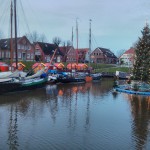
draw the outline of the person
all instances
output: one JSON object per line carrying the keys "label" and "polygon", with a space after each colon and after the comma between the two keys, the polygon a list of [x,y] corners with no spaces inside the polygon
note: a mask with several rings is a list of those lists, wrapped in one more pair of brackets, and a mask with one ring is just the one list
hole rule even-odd
{"label": "person", "polygon": [[118,80],[117,76],[114,76],[114,81],[113,85],[114,89],[116,87],[118,87]]}
{"label": "person", "polygon": [[127,84],[131,84],[131,79],[129,78],[128,77]]}

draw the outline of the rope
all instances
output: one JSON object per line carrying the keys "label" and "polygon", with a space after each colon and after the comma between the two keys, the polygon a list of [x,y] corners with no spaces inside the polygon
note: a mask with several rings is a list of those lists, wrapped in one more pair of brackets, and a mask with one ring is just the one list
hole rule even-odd
{"label": "rope", "polygon": [[25,14],[25,12],[22,4],[22,0],[18,1],[20,2],[20,7],[22,11],[23,17],[20,18],[24,18],[27,29],[29,33],[31,33],[30,30],[28,23],[27,18]]}
{"label": "rope", "polygon": [[9,27],[8,29],[7,26],[5,25],[7,25],[9,21],[8,22],[9,19],[7,18],[10,18],[10,11],[7,10],[10,10],[10,0],[9,1],[8,3],[8,0],[4,0],[6,1],[2,1],[0,7],[1,5],[0,12],[0,30],[1,32],[6,30],[7,28],[8,30],[7,29],[8,32],[6,33],[9,33]]}

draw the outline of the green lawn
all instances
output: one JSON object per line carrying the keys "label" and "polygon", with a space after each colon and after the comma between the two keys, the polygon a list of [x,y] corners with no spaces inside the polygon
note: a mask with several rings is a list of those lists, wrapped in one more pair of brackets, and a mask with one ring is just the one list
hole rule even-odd
{"label": "green lawn", "polygon": [[131,72],[131,68],[127,67],[123,67],[110,64],[91,64],[92,68],[93,66],[94,72],[106,72],[115,73],[117,71],[127,72]]}

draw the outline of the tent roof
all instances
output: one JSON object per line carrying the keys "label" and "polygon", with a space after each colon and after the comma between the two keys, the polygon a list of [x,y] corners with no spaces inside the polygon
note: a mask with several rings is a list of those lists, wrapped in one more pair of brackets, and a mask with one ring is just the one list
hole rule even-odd
{"label": "tent roof", "polygon": [[[26,67],[23,63],[19,62],[18,61],[18,65],[23,65],[21,66]],[[15,62],[11,65],[14,67],[16,67],[16,63]]]}
{"label": "tent roof", "polygon": [[32,68],[34,68],[40,65],[46,66],[45,65],[44,63],[36,63],[32,65]]}
{"label": "tent roof", "polygon": [[59,67],[60,66],[64,67],[64,64],[60,63],[54,63],[54,66]]}

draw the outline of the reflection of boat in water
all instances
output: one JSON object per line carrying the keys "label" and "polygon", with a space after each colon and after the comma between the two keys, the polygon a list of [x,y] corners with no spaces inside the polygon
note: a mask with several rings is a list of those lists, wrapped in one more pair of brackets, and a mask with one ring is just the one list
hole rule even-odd
{"label": "reflection of boat in water", "polygon": [[51,95],[57,95],[58,94],[57,85],[55,84],[51,85],[47,85],[46,88],[46,94]]}
{"label": "reflection of boat in water", "polygon": [[43,88],[39,88],[35,90],[31,90],[33,91],[29,90],[28,92],[17,92],[17,94],[15,93],[10,93],[2,95],[0,95],[0,104],[11,103],[19,102],[20,103],[21,101],[25,101],[23,102],[27,103],[33,100],[39,101],[42,100],[42,101],[46,100],[46,94],[44,86]]}

